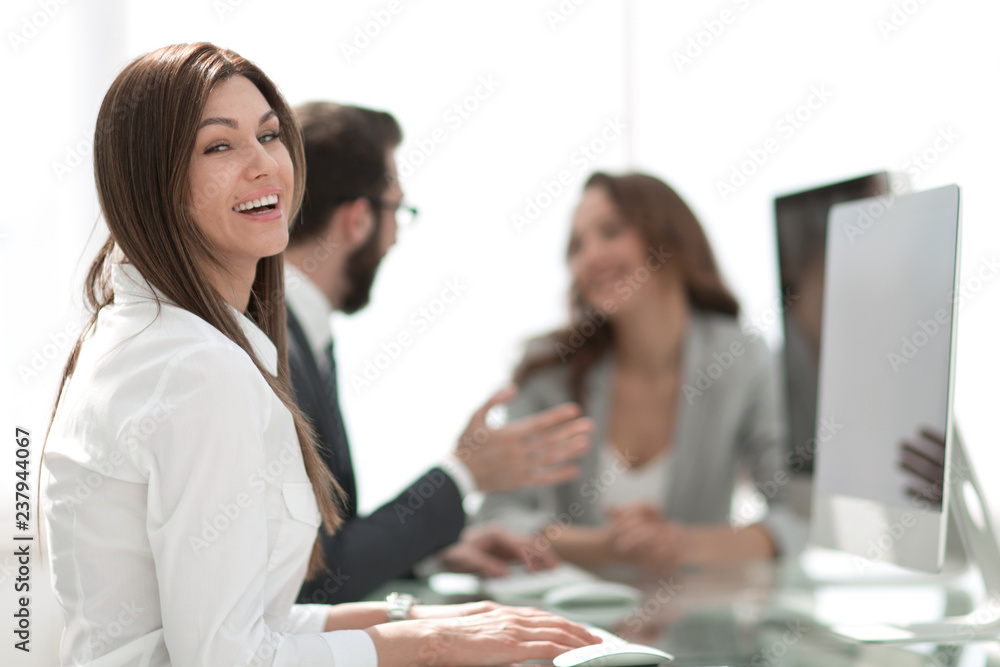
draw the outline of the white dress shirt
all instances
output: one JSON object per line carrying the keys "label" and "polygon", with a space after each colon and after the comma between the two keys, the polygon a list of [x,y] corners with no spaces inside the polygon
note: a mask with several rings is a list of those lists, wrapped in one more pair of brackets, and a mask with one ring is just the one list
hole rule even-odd
{"label": "white dress shirt", "polygon": [[[291,416],[245,352],[204,320],[160,298],[159,310],[153,292],[133,266],[124,263],[113,268],[114,304],[103,309],[84,344],[52,425],[45,453],[42,498],[46,521],[53,585],[66,622],[60,653],[63,665],[232,666],[335,665],[339,667],[377,667],[372,639],[362,630],[323,632],[329,606],[293,604],[303,579],[321,518],[305,469]],[[277,353],[269,338],[248,319],[233,309],[261,364],[274,375],[277,371]]]}
{"label": "white dress shirt", "polygon": [[[285,266],[285,279],[286,301],[300,323],[313,355],[322,370],[325,370],[326,349],[332,339],[330,320],[333,310],[327,298],[316,284],[304,273],[292,264],[286,261]],[[475,479],[464,462],[450,454],[439,466],[451,477],[463,499],[477,490]]]}

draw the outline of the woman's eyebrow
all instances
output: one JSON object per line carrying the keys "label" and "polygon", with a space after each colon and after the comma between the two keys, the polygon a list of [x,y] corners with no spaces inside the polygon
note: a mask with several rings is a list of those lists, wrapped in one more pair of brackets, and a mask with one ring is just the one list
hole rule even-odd
{"label": "woman's eyebrow", "polygon": [[[221,117],[211,117],[202,120],[199,124],[197,129],[213,124],[222,125],[234,129],[238,129],[238,122],[232,119]],[[276,116],[276,111],[272,108],[263,114],[259,121],[259,125],[262,125],[272,117]]]}

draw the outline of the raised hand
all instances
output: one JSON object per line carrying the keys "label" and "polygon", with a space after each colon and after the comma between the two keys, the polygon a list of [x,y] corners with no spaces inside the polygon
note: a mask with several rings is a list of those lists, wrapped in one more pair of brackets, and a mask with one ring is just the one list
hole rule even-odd
{"label": "raised hand", "polygon": [[490,493],[508,491],[530,486],[547,486],[567,481],[578,476],[581,468],[573,462],[587,451],[590,445],[589,437],[594,427],[592,420],[581,416],[581,410],[576,404],[568,403],[522,419],[516,420],[498,428],[489,428],[486,423],[486,416],[490,409],[513,399],[517,388],[510,386],[494,395],[472,417],[454,452],[455,456],[466,465],[473,476],[480,491]]}

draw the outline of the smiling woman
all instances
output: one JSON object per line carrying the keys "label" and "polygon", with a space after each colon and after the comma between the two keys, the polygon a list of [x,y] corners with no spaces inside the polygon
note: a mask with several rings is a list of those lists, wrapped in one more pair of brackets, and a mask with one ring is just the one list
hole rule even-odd
{"label": "smiling woman", "polygon": [[[490,496],[483,505],[481,520],[498,519],[519,530],[544,529],[559,557],[590,567],[625,566],[660,573],[682,565],[760,558],[796,552],[804,542],[804,525],[782,504],[786,474],[776,380],[765,344],[742,334],[737,322],[738,304],[723,281],[706,235],[691,209],[669,185],[647,173],[617,175],[598,172],[589,177],[572,220],[567,259],[572,278],[570,326],[535,340],[515,376],[521,390],[508,412],[520,418],[572,398],[595,420],[595,447],[581,460],[581,476],[557,488],[538,488]],[[730,512],[739,466],[746,466],[768,498],[769,515],[763,522],[740,527]]]}
{"label": "smiling woman", "polygon": [[191,196],[189,209],[198,227],[216,249],[228,272],[214,272],[213,285],[221,294],[236,297],[239,292],[233,285],[251,285],[259,258],[279,254],[288,243],[288,223],[287,210],[293,191],[293,166],[288,150],[281,140],[282,128],[277,114],[254,84],[242,75],[220,83],[208,100],[198,130],[189,176]]}
{"label": "smiling woman", "polygon": [[298,123],[274,85],[256,66],[234,53],[208,44],[169,46],[137,58],[120,73],[106,95],[99,114],[93,150],[97,191],[110,234],[90,269],[84,290],[93,312],[65,368],[43,456],[42,493],[53,583],[66,625],[60,649],[62,665],[270,665],[335,664],[345,667],[391,667],[420,661],[444,666],[500,664],[555,655],[596,640],[581,627],[541,611],[503,608],[487,603],[451,607],[415,606],[409,614],[413,620],[385,627],[387,604],[293,605],[307,570],[318,575],[325,567],[315,546],[318,527],[335,530],[340,522],[334,501],[340,490],[318,456],[313,433],[289,392],[282,257],[290,223],[302,201],[305,165]]}

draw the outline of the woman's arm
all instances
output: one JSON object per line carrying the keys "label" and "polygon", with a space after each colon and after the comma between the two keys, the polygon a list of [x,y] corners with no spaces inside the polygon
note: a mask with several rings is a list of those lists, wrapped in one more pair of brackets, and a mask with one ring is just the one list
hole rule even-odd
{"label": "woman's arm", "polygon": [[750,526],[734,529],[727,525],[719,526],[702,526],[688,527],[683,530],[686,535],[681,546],[678,560],[680,565],[699,563],[723,563],[745,560],[771,558],[776,555],[776,549],[770,532],[764,524],[759,523]]}
{"label": "woman's arm", "polygon": [[324,631],[330,631],[356,629],[364,629],[387,621],[388,605],[384,602],[356,602],[354,603],[343,603],[329,607],[329,611]]}
{"label": "woman's arm", "polygon": [[635,503],[618,509],[612,515],[609,541],[617,559],[630,561],[650,571],[661,571],[684,565],[721,563],[773,557],[777,552],[769,529],[761,523],[735,529],[728,525],[702,526],[687,526],[665,519],[656,508],[647,503]]}
{"label": "woman's arm", "polygon": [[[276,427],[270,416],[276,400],[250,360],[227,344],[197,344],[177,354],[164,371],[157,393],[169,413],[138,441],[129,453],[147,478],[146,529],[153,560],[160,603],[156,612],[163,629],[163,640],[174,664],[197,665],[279,664],[326,661],[339,653],[345,654],[344,667],[374,664],[375,653],[367,636],[347,633],[320,634],[321,623],[312,624],[313,633],[296,633],[295,622],[305,620],[297,615],[282,623],[265,623],[266,613],[277,611],[267,591],[282,575],[294,579],[298,572],[269,568],[268,535],[278,528],[268,512],[268,501],[296,500],[305,511],[313,497],[295,438],[265,440],[267,429]],[[310,544],[317,530],[307,510],[299,518],[283,520],[274,551],[293,549],[297,543]],[[135,422],[142,425],[147,414],[136,414]],[[368,649],[348,651],[364,643]]]}
{"label": "woman's arm", "polygon": [[[388,605],[384,602],[365,602],[343,603],[329,607],[324,631],[330,631],[368,628],[388,621]],[[480,601],[471,603],[443,605],[432,605],[414,604],[410,611],[410,620],[420,620],[452,618],[488,612],[499,608],[500,604],[490,601]]]}
{"label": "woman's arm", "polygon": [[621,555],[612,547],[610,526],[594,527],[571,526],[555,523],[550,525],[538,534],[536,541],[540,547],[551,548],[560,559],[585,568],[597,568],[622,559]]}

